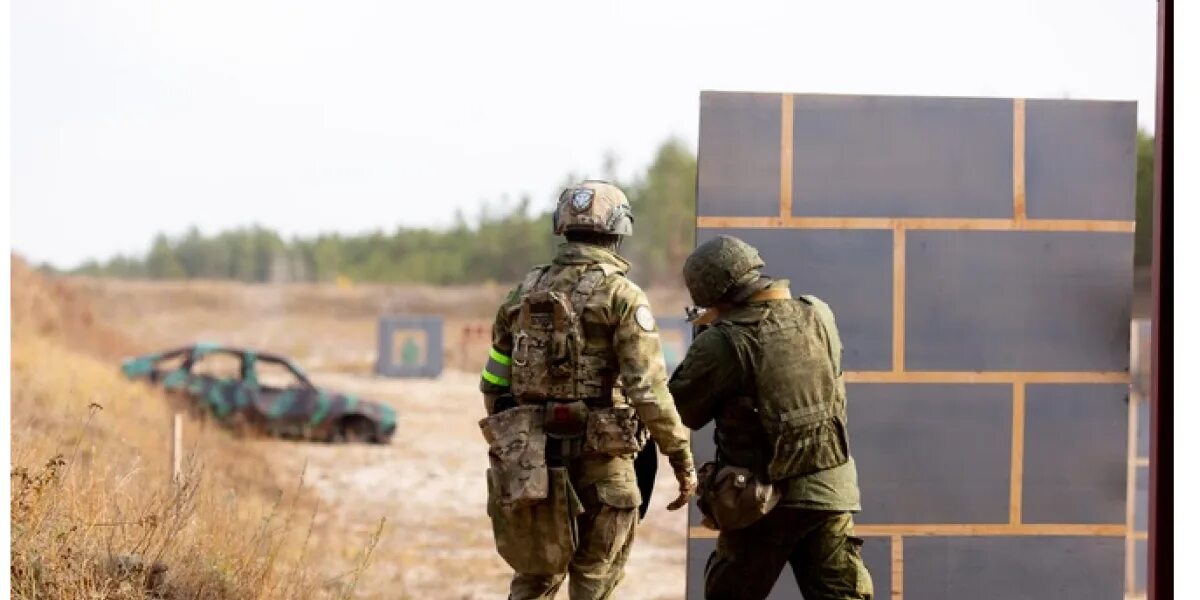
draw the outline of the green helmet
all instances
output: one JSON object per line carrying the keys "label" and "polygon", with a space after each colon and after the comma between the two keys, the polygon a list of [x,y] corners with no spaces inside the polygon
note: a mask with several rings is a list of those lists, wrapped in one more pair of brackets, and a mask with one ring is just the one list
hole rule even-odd
{"label": "green helmet", "polygon": [[569,231],[589,231],[624,236],[632,235],[633,215],[627,196],[618,188],[607,182],[595,180],[589,180],[565,189],[560,196],[553,217],[554,234],[562,235]]}
{"label": "green helmet", "polygon": [[685,282],[694,303],[701,307],[712,307],[729,291],[749,284],[759,279],[765,263],[755,248],[738,238],[725,235],[720,235],[698,246],[685,261],[683,272]]}

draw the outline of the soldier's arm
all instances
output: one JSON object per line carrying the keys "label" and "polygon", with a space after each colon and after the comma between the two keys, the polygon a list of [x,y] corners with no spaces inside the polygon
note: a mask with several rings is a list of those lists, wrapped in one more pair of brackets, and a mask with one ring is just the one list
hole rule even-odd
{"label": "soldier's arm", "polygon": [[736,353],[724,334],[713,328],[709,328],[696,337],[689,348],[685,357],[676,369],[669,382],[669,389],[674,399],[683,423],[693,430],[699,430],[716,417],[722,399],[731,397],[737,392],[741,376]]}
{"label": "soldier's arm", "polygon": [[520,297],[520,285],[511,290],[499,307],[492,326],[492,344],[483,370],[481,374],[480,389],[483,394],[485,409],[488,415],[495,413],[496,403],[500,397],[509,393],[511,388],[511,357],[513,344],[509,322],[509,309]]}
{"label": "soldier's arm", "polygon": [[662,452],[670,458],[675,468],[689,468],[693,465],[688,432],[681,421],[666,383],[666,369],[657,325],[654,321],[647,297],[639,288],[626,280],[624,285],[617,287],[613,306],[615,322],[614,347],[619,361],[624,393]]}

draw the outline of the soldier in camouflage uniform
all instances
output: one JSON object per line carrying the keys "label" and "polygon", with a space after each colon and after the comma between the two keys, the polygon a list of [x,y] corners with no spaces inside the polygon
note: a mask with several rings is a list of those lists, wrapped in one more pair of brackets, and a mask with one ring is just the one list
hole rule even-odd
{"label": "soldier in camouflage uniform", "polygon": [[673,511],[685,505],[696,487],[696,475],[688,437],[669,392],[658,330],[645,293],[625,276],[630,264],[617,254],[622,237],[632,234],[632,213],[626,196],[614,185],[589,180],[562,192],[554,217],[554,232],[567,238],[551,264],[537,266],[506,296],[495,317],[490,355],[482,375],[481,387],[488,416],[481,424],[490,443],[489,508],[498,550],[516,572],[510,587],[510,599],[553,598],[569,572],[569,594],[572,599],[608,599],[623,576],[642,500],[635,476],[634,458],[650,436],[668,458],[679,483],[680,496],[667,507]]}
{"label": "soldier in camouflage uniform", "polygon": [[700,330],[668,385],[684,423],[696,430],[715,420],[717,460],[700,468],[699,502],[707,526],[720,530],[717,545],[705,568],[705,597],[711,599],[759,599],[767,597],[786,563],[790,564],[805,600],[870,599],[874,591],[860,553],[863,540],[854,536],[852,513],[861,509],[856,467],[849,451],[841,341],[830,307],[814,296],[792,297],[786,280],[774,280],[761,274],[764,263],[752,245],[726,235],[701,244],[684,263],[684,279],[695,304],[706,309],[695,322]]}

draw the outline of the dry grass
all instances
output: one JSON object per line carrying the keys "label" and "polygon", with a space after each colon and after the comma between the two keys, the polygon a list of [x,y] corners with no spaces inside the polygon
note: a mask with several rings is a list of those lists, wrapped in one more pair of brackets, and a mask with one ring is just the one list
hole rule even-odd
{"label": "dry grass", "polygon": [[94,322],[85,301],[14,261],[12,363],[12,597],[32,599],[161,598],[178,599],[351,598],[384,526],[381,521],[372,537],[355,540],[360,549],[350,571],[330,576],[310,538],[319,507],[303,485],[303,471],[294,474],[286,490],[275,484],[277,475],[251,445],[237,444],[223,431],[187,422],[185,474],[179,482],[171,483],[168,444],[171,408],[157,390],[123,380],[109,356],[123,353],[130,344]]}

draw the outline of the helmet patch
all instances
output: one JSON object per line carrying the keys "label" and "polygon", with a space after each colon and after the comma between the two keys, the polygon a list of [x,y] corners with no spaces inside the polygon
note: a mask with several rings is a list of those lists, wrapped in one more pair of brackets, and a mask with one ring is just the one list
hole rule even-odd
{"label": "helmet patch", "polygon": [[591,205],[596,192],[590,188],[578,188],[573,191],[570,200],[572,208],[577,212],[581,212],[586,211]]}
{"label": "helmet patch", "polygon": [[636,309],[634,314],[635,320],[642,329],[648,332],[653,331],[655,327],[655,322],[651,311],[647,305],[639,305]]}

